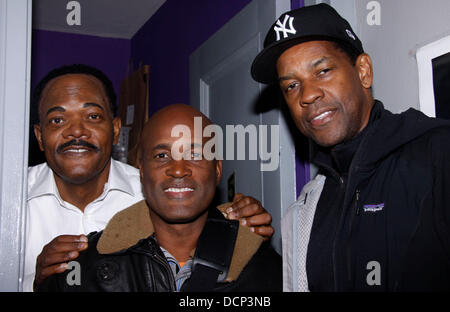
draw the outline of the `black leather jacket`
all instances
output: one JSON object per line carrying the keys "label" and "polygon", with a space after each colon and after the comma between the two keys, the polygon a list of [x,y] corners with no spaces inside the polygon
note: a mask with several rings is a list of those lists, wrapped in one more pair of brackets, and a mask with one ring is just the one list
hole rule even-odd
{"label": "black leather jacket", "polygon": [[[89,247],[86,251],[82,252],[76,261],[80,264],[80,276],[79,285],[74,285],[74,270],[68,270],[63,273],[51,276],[38,287],[37,291],[94,292],[133,292],[137,291],[156,292],[171,292],[176,291],[175,280],[166,258],[152,234],[151,223],[139,222],[148,217],[148,208],[143,201],[115,215],[104,231],[92,233],[88,236],[89,240]],[[212,291],[282,291],[282,268],[281,257],[272,249],[268,243],[263,243],[260,237],[252,233],[245,227],[240,226],[233,255],[234,264],[230,268],[227,280],[216,284]],[[135,232],[145,236],[134,243],[129,243],[137,239]],[[128,229],[129,233],[123,233]],[[189,279],[183,286],[183,290]]]}

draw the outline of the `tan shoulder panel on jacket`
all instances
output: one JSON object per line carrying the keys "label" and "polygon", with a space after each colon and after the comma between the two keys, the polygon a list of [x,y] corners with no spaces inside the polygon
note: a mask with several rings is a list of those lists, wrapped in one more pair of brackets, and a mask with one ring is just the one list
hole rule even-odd
{"label": "tan shoulder panel on jacket", "polygon": [[232,203],[231,202],[227,202],[227,203],[222,204],[216,207],[219,211],[221,211],[224,216],[227,217],[226,209],[227,209],[232,206]]}
{"label": "tan shoulder panel on jacket", "polygon": [[[242,271],[248,263],[259,248],[263,241],[263,237],[254,233],[250,231],[249,227],[240,225],[239,226],[237,237],[232,259],[226,281],[230,282],[236,280],[239,276]],[[231,201],[218,206],[217,209],[222,212],[225,217],[227,217],[226,209],[232,205]]]}
{"label": "tan shoulder panel on jacket", "polygon": [[116,214],[112,218],[108,223],[99,240],[97,246],[97,251],[101,254],[107,254],[114,253],[133,246],[141,239],[146,238],[154,233],[154,229],[149,214],[149,209],[145,201],[143,200]]}
{"label": "tan shoulder panel on jacket", "polygon": [[248,227],[240,225],[238,231],[236,242],[233,255],[226,281],[233,281],[237,279],[242,271],[259,248],[263,241],[262,237],[250,231]]}
{"label": "tan shoulder panel on jacket", "polygon": [[[140,240],[148,237],[154,233],[154,228],[149,213],[149,209],[145,201],[141,201],[118,213],[109,221],[100,238],[97,245],[97,251],[101,254],[111,254],[132,247]],[[248,227],[239,225],[239,227],[232,259],[226,281],[233,281],[237,279],[242,271],[259,248],[263,241],[262,237],[250,231]],[[224,215],[227,208],[231,206],[231,203],[226,203],[217,207]]]}

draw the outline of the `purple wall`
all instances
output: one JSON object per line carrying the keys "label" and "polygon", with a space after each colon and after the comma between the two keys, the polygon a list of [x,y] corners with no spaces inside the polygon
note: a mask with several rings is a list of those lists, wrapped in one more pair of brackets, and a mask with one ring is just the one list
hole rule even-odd
{"label": "purple wall", "polygon": [[116,39],[49,31],[37,30],[33,30],[32,37],[32,88],[51,70],[59,66],[80,63],[96,67],[102,71],[112,80],[117,94],[118,94],[121,81],[125,78],[127,71],[127,66],[130,56],[130,40],[122,39]]}
{"label": "purple wall", "polygon": [[[158,11],[138,32],[131,40],[131,56],[136,67],[140,62],[150,65],[149,111],[150,115],[162,107],[175,103],[189,103],[189,57],[196,49],[250,2],[250,0],[199,0],[195,1],[187,0],[168,0]],[[296,175],[297,197],[302,187],[309,181],[308,148],[308,141],[299,134],[296,143]],[[291,0],[291,8],[296,9],[304,6],[304,0]]]}
{"label": "purple wall", "polygon": [[[78,63],[86,64],[97,68],[104,72],[111,80],[115,88],[116,93],[119,94],[120,84],[127,74],[127,66],[130,56],[130,40],[105,38],[93,36],[72,34],[58,32],[38,30],[33,30],[32,35],[32,49],[31,90],[33,91],[38,82],[51,70],[60,66]],[[29,155],[29,165],[35,165],[44,162],[45,158],[42,152],[40,152],[38,145],[31,127],[30,126]]]}
{"label": "purple wall", "polygon": [[135,65],[141,63],[150,65],[149,106],[150,114],[165,106],[175,103],[189,103],[189,55],[251,1],[247,0],[195,0],[168,0],[157,12],[138,32],[131,40],[131,54]]}
{"label": "purple wall", "polygon": [[[121,82],[126,75],[129,58],[133,59],[135,66],[141,62],[150,66],[149,111],[151,115],[160,108],[173,103],[189,103],[189,55],[248,4],[251,0],[168,0],[146,24],[145,24],[131,40],[105,38],[48,31],[33,30],[32,44],[32,89],[41,78],[51,69],[67,64],[82,63],[96,67],[103,71],[112,81],[118,95]],[[306,140],[300,134],[296,144],[296,172],[297,194],[309,179],[309,166],[306,161],[308,152]],[[30,164],[35,164],[43,161],[42,155],[36,149],[34,135],[30,133]],[[304,0],[291,0],[291,8],[295,9],[304,6]]]}
{"label": "purple wall", "polygon": [[291,0],[291,9],[296,9],[300,8],[304,6],[304,0]]}

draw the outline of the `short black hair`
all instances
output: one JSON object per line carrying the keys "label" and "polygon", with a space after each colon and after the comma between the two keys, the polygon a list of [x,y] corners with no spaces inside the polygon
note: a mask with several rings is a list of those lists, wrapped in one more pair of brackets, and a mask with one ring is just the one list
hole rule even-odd
{"label": "short black hair", "polygon": [[38,84],[34,90],[31,103],[32,103],[31,114],[32,124],[40,124],[39,107],[43,91],[49,82],[54,79],[61,76],[69,74],[84,74],[92,76],[98,79],[102,84],[108,98],[112,114],[115,118],[116,114],[116,96],[113,85],[111,81],[103,72],[98,69],[91,66],[86,65],[82,64],[74,64],[70,65],[65,65],[61,67],[54,69],[47,74]]}
{"label": "short black hair", "polygon": [[352,65],[355,66],[358,58],[361,53],[354,48],[350,45],[344,42],[340,41],[332,41],[335,48],[340,51],[347,55]]}

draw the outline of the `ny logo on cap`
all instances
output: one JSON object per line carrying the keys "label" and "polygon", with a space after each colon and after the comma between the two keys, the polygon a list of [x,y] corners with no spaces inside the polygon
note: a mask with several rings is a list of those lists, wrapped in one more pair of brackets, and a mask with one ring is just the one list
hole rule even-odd
{"label": "ny logo on cap", "polygon": [[[279,19],[277,22],[275,27],[274,25],[274,30],[276,31],[277,39],[275,40],[279,41],[281,38],[280,34],[282,31],[283,35],[283,39],[288,37],[288,34],[296,34],[296,30],[293,26],[293,22],[294,18],[289,16],[290,15],[285,15],[284,20],[282,23]],[[286,27],[288,22],[289,20],[289,28]]]}

